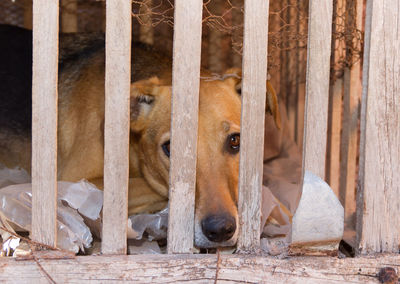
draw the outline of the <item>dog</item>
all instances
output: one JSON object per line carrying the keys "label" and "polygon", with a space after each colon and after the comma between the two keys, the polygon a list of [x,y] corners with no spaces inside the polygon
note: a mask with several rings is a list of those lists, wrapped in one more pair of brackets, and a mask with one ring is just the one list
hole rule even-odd
{"label": "dog", "polygon": [[[217,79],[206,71],[202,71],[199,96],[198,144],[195,213],[195,246],[205,248],[235,245],[237,239],[238,215],[237,210],[239,165],[241,101],[240,97],[241,73],[239,69],[231,69]],[[79,38],[75,40],[67,37],[64,44],[62,35],[60,44],[58,122],[58,180],[75,181],[85,179],[103,189],[104,143],[104,94],[105,62],[104,37],[98,37],[79,43]],[[132,53],[132,70],[130,103],[131,111],[130,117],[129,192],[128,208],[129,214],[156,212],[166,207],[168,202],[169,174],[169,159],[171,100],[171,63],[169,59],[151,48],[134,42]],[[1,89],[0,100],[2,107],[0,111],[0,161],[9,167],[19,166],[30,171],[30,128],[31,78],[27,75],[21,76],[20,72],[31,69],[31,57],[18,66],[18,70],[10,75],[25,83],[22,91],[16,88],[14,81],[7,83],[5,88]],[[9,52],[0,55],[11,62],[17,58],[21,52],[31,56],[31,45],[25,43],[31,39],[31,33],[22,29],[11,28],[12,32],[3,27],[0,31],[0,41],[3,46],[15,32],[24,38],[23,51],[4,49]],[[267,83],[268,88],[266,109],[272,114],[278,128],[280,123],[276,95],[271,85]],[[10,94],[15,94],[20,99],[6,103]],[[10,72],[2,66],[0,72],[5,73]]]}

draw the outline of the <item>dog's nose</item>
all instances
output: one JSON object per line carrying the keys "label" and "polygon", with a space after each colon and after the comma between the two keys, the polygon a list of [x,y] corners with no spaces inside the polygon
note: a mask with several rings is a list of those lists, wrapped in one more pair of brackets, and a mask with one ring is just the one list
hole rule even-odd
{"label": "dog's nose", "polygon": [[223,242],[228,240],[234,235],[236,228],[236,223],[235,218],[229,215],[225,214],[219,215],[212,215],[205,218],[201,222],[203,234],[211,241],[216,242]]}

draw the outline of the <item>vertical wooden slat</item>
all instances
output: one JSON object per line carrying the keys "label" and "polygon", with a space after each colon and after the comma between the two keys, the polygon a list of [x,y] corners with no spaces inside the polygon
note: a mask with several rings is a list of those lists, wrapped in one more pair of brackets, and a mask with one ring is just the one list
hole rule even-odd
{"label": "vertical wooden slat", "polygon": [[[358,136],[358,126],[359,110],[362,87],[361,84],[361,59],[350,67],[352,69],[346,68],[344,76],[345,80],[343,118],[343,125],[341,145],[341,162],[340,185],[340,199],[345,209],[345,217],[346,223],[351,229],[355,229],[355,223],[353,217],[356,210],[356,178],[357,174]],[[352,19],[346,20],[346,25],[350,29],[356,28],[362,30],[362,25],[364,2],[363,0],[357,0],[356,4],[349,1],[351,5],[355,5],[356,12]],[[361,51],[361,43],[354,47]]]}
{"label": "vertical wooden slat", "polygon": [[129,169],[129,115],[130,77],[131,65],[130,61],[131,51],[131,0],[107,0],[106,5],[106,71],[105,94],[105,128],[104,179],[103,235],[102,236],[102,253],[109,254],[125,254],[127,246],[127,238],[126,234],[127,222],[127,208]]}
{"label": "vertical wooden slat", "polygon": [[268,15],[269,9],[269,1],[263,0],[245,0],[244,21],[243,77],[242,98],[241,131],[240,169],[239,178],[239,201],[238,199],[239,221],[238,251],[255,252],[259,250],[260,243],[261,191],[263,172],[264,119],[265,110],[267,68]]}
{"label": "vertical wooden slat", "polygon": [[32,239],[41,243],[53,246],[56,246],[56,211],[57,205],[56,201],[57,191],[57,90],[58,56],[58,35],[59,11],[58,0],[33,1],[33,67],[32,90]]}
{"label": "vertical wooden slat", "polygon": [[201,41],[202,0],[175,0],[173,64],[173,93],[172,102],[171,135],[170,180],[168,234],[168,253],[190,253],[193,247],[194,227],[194,206],[196,175],[196,164],[198,117],[198,104],[200,69]]}
{"label": "vertical wooden slat", "polygon": [[357,239],[359,252],[363,253],[376,252],[388,252],[399,253],[400,240],[400,112],[400,2],[396,0],[385,0],[375,1],[369,0],[367,3],[366,18],[362,101],[361,120],[360,167],[359,177],[360,195],[358,201]]}
{"label": "vertical wooden slat", "polygon": [[61,31],[64,33],[70,33],[77,32],[78,28],[78,13],[77,15],[78,9],[77,11],[78,5],[77,0],[62,0],[61,3]]}
{"label": "vertical wooden slat", "polygon": [[[327,170],[327,181],[334,192],[335,192],[336,196],[339,196],[340,162],[340,149],[342,122],[342,105],[343,85],[344,81],[343,78],[337,78],[331,87],[329,96],[328,125],[327,157],[328,161]],[[334,64],[337,62],[333,61],[332,63]]]}
{"label": "vertical wooden slat", "polygon": [[[286,69],[287,73],[285,74],[286,80],[287,104],[287,112],[289,133],[290,133],[292,139],[295,139],[296,135],[296,122],[297,103],[298,97],[295,89],[296,85],[296,51],[293,49],[287,50],[285,54],[286,58]],[[288,29],[293,33],[295,32],[295,26],[297,21],[296,16],[299,12],[292,4],[290,0],[287,2],[286,15],[286,23],[292,27]]]}
{"label": "vertical wooden slat", "polygon": [[331,86],[329,94],[328,119],[327,157],[326,179],[330,186],[337,196],[339,196],[340,162],[341,137],[342,121],[342,108],[343,84],[344,82],[342,74],[338,74],[336,66],[341,64],[341,62],[345,48],[342,38],[336,38],[336,34],[344,34],[345,30],[344,17],[346,5],[346,0],[335,0],[333,4],[334,14],[332,28],[332,34],[333,36],[331,44],[332,49],[331,52],[331,64],[334,68],[331,71]]}
{"label": "vertical wooden slat", "polygon": [[[296,83],[298,100],[297,98],[297,113],[296,122],[297,120],[296,129],[296,142],[300,150],[303,148],[304,122],[305,95],[305,79],[306,61],[306,49],[301,47],[301,42],[298,42],[297,45],[296,55],[297,59],[296,70],[297,68],[297,81]],[[297,32],[301,35],[307,33],[307,20],[302,18],[304,13],[306,9],[306,3],[302,0],[297,0],[296,4],[297,4],[299,11],[296,15],[297,17]]]}
{"label": "vertical wooden slat", "polygon": [[330,61],[332,20],[333,5],[332,0],[310,0],[309,9],[308,61],[307,66],[306,97],[304,134],[303,157],[303,171],[306,170],[310,171],[324,179],[325,175],[325,162],[327,134],[327,117],[329,94],[329,79]]}

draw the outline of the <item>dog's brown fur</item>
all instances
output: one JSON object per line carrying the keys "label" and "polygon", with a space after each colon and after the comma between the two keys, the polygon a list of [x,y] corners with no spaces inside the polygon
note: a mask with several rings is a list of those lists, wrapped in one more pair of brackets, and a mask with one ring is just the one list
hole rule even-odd
{"label": "dog's brown fur", "polygon": [[[202,80],[200,86],[197,172],[196,195],[196,240],[196,245],[200,247],[210,247],[220,245],[233,245],[236,241],[236,233],[229,241],[216,243],[207,239],[202,232],[201,221],[208,216],[225,214],[234,217],[237,223],[237,197],[239,154],[229,149],[230,135],[240,132],[240,119],[241,103],[237,88],[240,83],[240,70],[228,70],[229,75],[217,80]],[[168,195],[168,181],[169,159],[162,148],[163,144],[170,139],[171,91],[171,77],[167,63],[156,71],[154,67],[159,64],[160,55],[148,50],[134,50],[133,54],[140,53],[142,65],[133,68],[133,78],[144,79],[131,83],[131,124],[130,153],[129,214],[158,211],[167,205]],[[65,61],[59,77],[59,115],[58,138],[58,180],[73,181],[87,179],[96,184],[99,188],[103,188],[104,92],[104,51],[102,48],[79,58]],[[30,149],[28,135],[13,134],[0,129],[0,144],[4,145],[0,153],[0,161],[10,167],[17,166],[30,170],[30,151],[21,153],[21,149]],[[279,117],[275,94],[269,85],[268,106],[279,126]]]}

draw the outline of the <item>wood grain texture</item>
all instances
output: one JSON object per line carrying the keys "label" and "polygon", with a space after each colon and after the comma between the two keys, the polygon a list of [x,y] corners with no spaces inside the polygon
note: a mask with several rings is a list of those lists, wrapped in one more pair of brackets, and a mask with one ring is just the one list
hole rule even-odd
{"label": "wood grain texture", "polygon": [[[358,147],[358,134],[359,102],[361,92],[360,67],[359,63],[350,69],[346,67],[344,74],[343,114],[343,124],[341,141],[340,158],[339,198],[345,210],[345,223],[349,225],[352,223],[354,229],[355,221],[354,223],[355,217],[354,215],[356,206],[356,176]],[[358,70],[353,70],[358,68]]]}
{"label": "wood grain texture", "polygon": [[[357,166],[358,149],[359,123],[359,112],[362,88],[361,71],[361,59],[352,65],[350,69],[345,70],[344,78],[345,78],[343,118],[343,125],[341,147],[341,162],[340,185],[340,198],[345,210],[345,225],[355,231],[356,194]],[[363,24],[364,0],[357,0],[355,4],[349,1],[348,5],[356,5],[356,18],[352,18],[346,15],[346,25],[350,28],[355,27],[359,30],[363,30]],[[355,47],[361,50],[361,43]]]}
{"label": "wood grain texture", "polygon": [[366,18],[362,99],[359,186],[357,237],[359,252],[366,253],[383,251],[392,252],[398,252],[400,243],[400,115],[400,2],[396,0],[367,1]]}
{"label": "wood grain texture", "polygon": [[171,147],[170,170],[169,212],[168,233],[168,253],[188,253],[192,251],[194,234],[194,209],[196,174],[196,166],[199,92],[200,72],[201,38],[202,0],[176,0],[175,4],[173,62],[173,87],[171,123]]}
{"label": "wood grain texture", "polygon": [[[43,268],[56,283],[113,283],[117,282],[132,283],[180,283],[184,282],[195,283],[211,283],[215,281],[217,261],[216,255],[139,255],[135,256],[79,256],[74,259],[61,260],[39,259],[38,261]],[[393,255],[340,259],[332,257],[299,257],[280,259],[271,257],[228,255],[221,255],[217,283],[348,283],[378,283],[377,274],[382,267],[390,266],[398,269],[400,262],[399,255]],[[8,258],[0,258],[0,283],[48,283],[46,278],[36,262],[32,260],[20,261]]]}
{"label": "wood grain texture", "polygon": [[129,123],[130,79],[131,64],[130,62],[131,50],[131,0],[107,0],[106,7],[106,71],[105,94],[105,129],[104,190],[103,222],[102,243],[102,253],[109,254],[125,254],[127,247],[126,235],[127,221],[127,210],[129,167]]}
{"label": "wood grain texture", "polygon": [[[286,81],[287,103],[287,114],[289,131],[291,139],[296,140],[297,113],[297,104],[298,98],[296,90],[296,84],[295,84],[297,76],[296,69],[297,64],[296,55],[296,50],[287,50],[285,54],[286,58],[286,69],[285,75]],[[287,7],[286,12],[286,21],[289,25],[294,27],[298,24],[296,16],[300,12],[295,8],[290,6],[290,0],[287,0],[288,9]]]}
{"label": "wood grain texture", "polygon": [[58,0],[44,0],[42,1],[36,1],[33,5],[33,67],[32,90],[32,239],[38,242],[53,246],[56,245],[57,173],[57,87],[58,61],[58,31],[59,11]]}
{"label": "wood grain texture", "polygon": [[[296,72],[297,76],[296,78],[297,98],[296,125],[296,135],[295,139],[299,149],[303,148],[304,122],[305,97],[306,89],[305,83],[306,81],[306,71],[307,57],[307,50],[303,47],[301,42],[298,42],[296,52]],[[296,13],[297,20],[297,24],[296,31],[300,34],[307,34],[307,20],[303,19],[304,15],[301,13]],[[298,9],[304,11],[305,9],[304,5],[309,4],[303,1],[298,1]]]}
{"label": "wood grain texture", "polygon": [[[337,78],[331,88],[329,97],[328,124],[327,159],[327,180],[330,186],[337,196],[339,196],[340,163],[341,134],[342,126],[342,106],[343,84],[344,81],[343,78]],[[337,64],[334,61],[333,64]]]}
{"label": "wood grain texture", "polygon": [[66,33],[70,33],[77,32],[78,30],[78,5],[77,0],[62,0],[61,3],[61,32]]}
{"label": "wood grain texture", "polygon": [[304,126],[303,165],[303,170],[309,170],[323,179],[325,178],[325,165],[327,134],[327,120],[329,93],[329,79],[330,61],[331,41],[333,2],[332,0],[311,0],[309,4],[309,23],[307,76],[306,87],[306,98]]}
{"label": "wood grain texture", "polygon": [[[344,79],[336,68],[332,68],[330,78],[329,102],[328,109],[328,118],[326,168],[326,179],[328,183],[337,196],[339,196],[340,162],[341,139],[342,121],[342,100],[344,88]],[[333,6],[334,13],[332,27],[332,34],[344,34],[345,30],[344,17],[346,6],[346,0],[337,0],[339,1],[334,1]],[[334,36],[331,42],[331,67],[341,66],[342,54],[346,47],[342,38],[337,39]]]}
{"label": "wood grain texture", "polygon": [[240,160],[239,183],[239,198],[238,202],[239,220],[238,250],[245,252],[255,252],[259,250],[260,242],[261,200],[263,169],[264,131],[265,104],[266,94],[267,64],[268,22],[269,1],[263,0],[245,0],[244,21],[243,64],[242,110],[241,108],[241,141]]}

